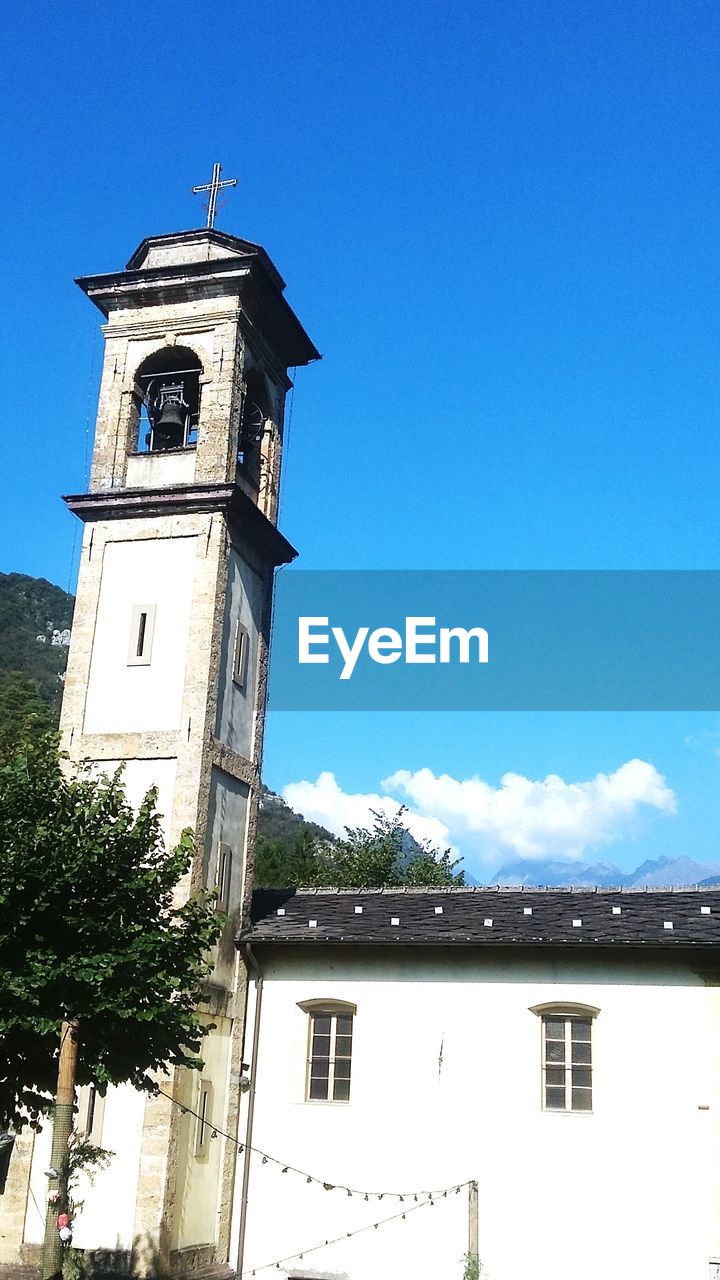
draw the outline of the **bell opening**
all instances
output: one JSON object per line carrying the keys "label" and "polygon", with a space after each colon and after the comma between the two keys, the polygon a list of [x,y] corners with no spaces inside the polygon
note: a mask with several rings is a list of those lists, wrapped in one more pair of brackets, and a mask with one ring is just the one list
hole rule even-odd
{"label": "bell opening", "polygon": [[200,378],[203,367],[194,352],[182,347],[170,347],[154,354],[142,363],[136,375],[140,406],[137,446],[138,452],[160,452],[196,446],[200,409]]}
{"label": "bell opening", "polygon": [[262,442],[269,416],[268,412],[267,393],[264,379],[255,371],[251,371],[247,378],[239,431],[237,461],[242,472],[249,478],[258,479]]}

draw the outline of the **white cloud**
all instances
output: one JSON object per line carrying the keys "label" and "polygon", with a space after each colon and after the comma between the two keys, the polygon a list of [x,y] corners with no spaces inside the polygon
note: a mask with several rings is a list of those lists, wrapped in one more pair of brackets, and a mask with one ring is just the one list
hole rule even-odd
{"label": "white cloud", "polygon": [[[315,782],[304,781],[288,784],[282,791],[283,798],[292,808],[336,834],[343,835],[346,827],[354,828],[372,826],[372,811],[392,816],[402,807],[400,801],[379,793],[346,793],[340,788],[333,772],[325,771],[320,774]],[[415,838],[419,840],[430,839],[434,845],[445,847],[450,844],[449,829],[434,816],[413,811],[405,814],[405,824]]]}
{"label": "white cloud", "polygon": [[446,774],[436,775],[429,769],[397,771],[382,782],[382,793],[345,793],[331,772],[321,773],[315,782],[305,781],[289,784],[283,791],[284,798],[295,809],[339,834],[346,828],[371,824],[371,809],[393,815],[401,803],[407,804],[406,824],[418,839],[429,838],[435,845],[457,847],[471,860],[487,861],[511,853],[523,857],[581,857],[590,846],[608,843],[631,834],[643,809],[664,813],[675,813],[677,799],[661,774],[648,762],[634,758],[609,774],[600,773],[587,781],[567,782],[556,774],[537,781],[512,772],[504,775],[496,787],[476,776],[460,780]]}
{"label": "white cloud", "polygon": [[556,774],[536,781],[515,773],[504,774],[497,788],[477,777],[459,780],[447,775],[435,776],[428,768],[412,772],[401,769],[383,782],[384,789],[404,795],[420,813],[430,811],[444,823],[458,840],[464,834],[480,854],[510,849],[522,857],[560,856],[580,856],[588,846],[610,842],[626,834],[643,806],[662,812],[675,812],[675,795],[652,764],[634,758],[610,774],[600,773],[588,781],[567,782]]}

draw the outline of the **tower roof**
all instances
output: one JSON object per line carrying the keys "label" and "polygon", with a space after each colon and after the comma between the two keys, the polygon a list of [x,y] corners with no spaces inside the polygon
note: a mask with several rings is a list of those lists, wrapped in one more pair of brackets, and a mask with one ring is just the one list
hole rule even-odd
{"label": "tower roof", "polygon": [[229,257],[241,258],[254,255],[258,257],[276,286],[281,292],[285,290],[285,282],[263,247],[257,244],[213,228],[195,229],[144,238],[126,264],[126,270],[147,269],[170,263],[175,265],[199,262],[215,261]]}

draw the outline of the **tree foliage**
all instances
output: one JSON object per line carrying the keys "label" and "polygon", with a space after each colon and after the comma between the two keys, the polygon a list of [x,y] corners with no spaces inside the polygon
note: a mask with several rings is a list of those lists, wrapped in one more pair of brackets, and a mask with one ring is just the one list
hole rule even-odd
{"label": "tree foliage", "polygon": [[55,729],[57,722],[57,714],[52,704],[43,697],[39,681],[16,671],[0,671],[0,756],[4,757],[13,750],[18,743],[28,738],[38,738]]}
{"label": "tree foliage", "polygon": [[180,908],[173,904],[174,889],[188,870],[194,843],[188,831],[174,850],[165,850],[152,790],[136,813],[126,801],[120,770],[113,778],[63,774],[52,737],[20,747],[0,761],[0,1125],[18,1126],[48,1110],[57,1070],[58,1031],[63,1017],[80,1019],[79,1084],[95,1082],[100,1088],[127,1080],[140,1089],[153,1090],[152,1073],[167,1064],[196,1066],[204,1030],[195,1011],[209,968],[205,959],[222,923],[207,892],[192,897]]}
{"label": "tree foliage", "polygon": [[315,837],[300,829],[290,840],[280,838],[270,839],[259,833],[255,848],[254,882],[257,887],[287,887],[314,883],[317,857]]}
{"label": "tree foliage", "polygon": [[419,843],[406,830],[402,809],[392,817],[375,812],[372,828],[347,829],[344,838],[328,841],[301,837],[290,847],[259,841],[256,856],[255,882],[258,887],[286,888],[319,886],[365,888],[463,885],[464,877],[449,850],[440,851],[427,842]]}

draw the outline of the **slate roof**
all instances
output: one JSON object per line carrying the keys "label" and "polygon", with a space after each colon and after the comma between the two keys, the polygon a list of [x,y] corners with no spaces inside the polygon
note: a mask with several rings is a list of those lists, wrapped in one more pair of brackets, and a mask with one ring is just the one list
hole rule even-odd
{"label": "slate roof", "polygon": [[253,895],[251,924],[238,935],[238,942],[319,945],[326,944],[499,945],[550,945],[673,948],[682,947],[720,947],[720,887],[691,889],[611,890],[605,889],[529,888],[487,888],[376,890],[327,889],[259,890]]}

